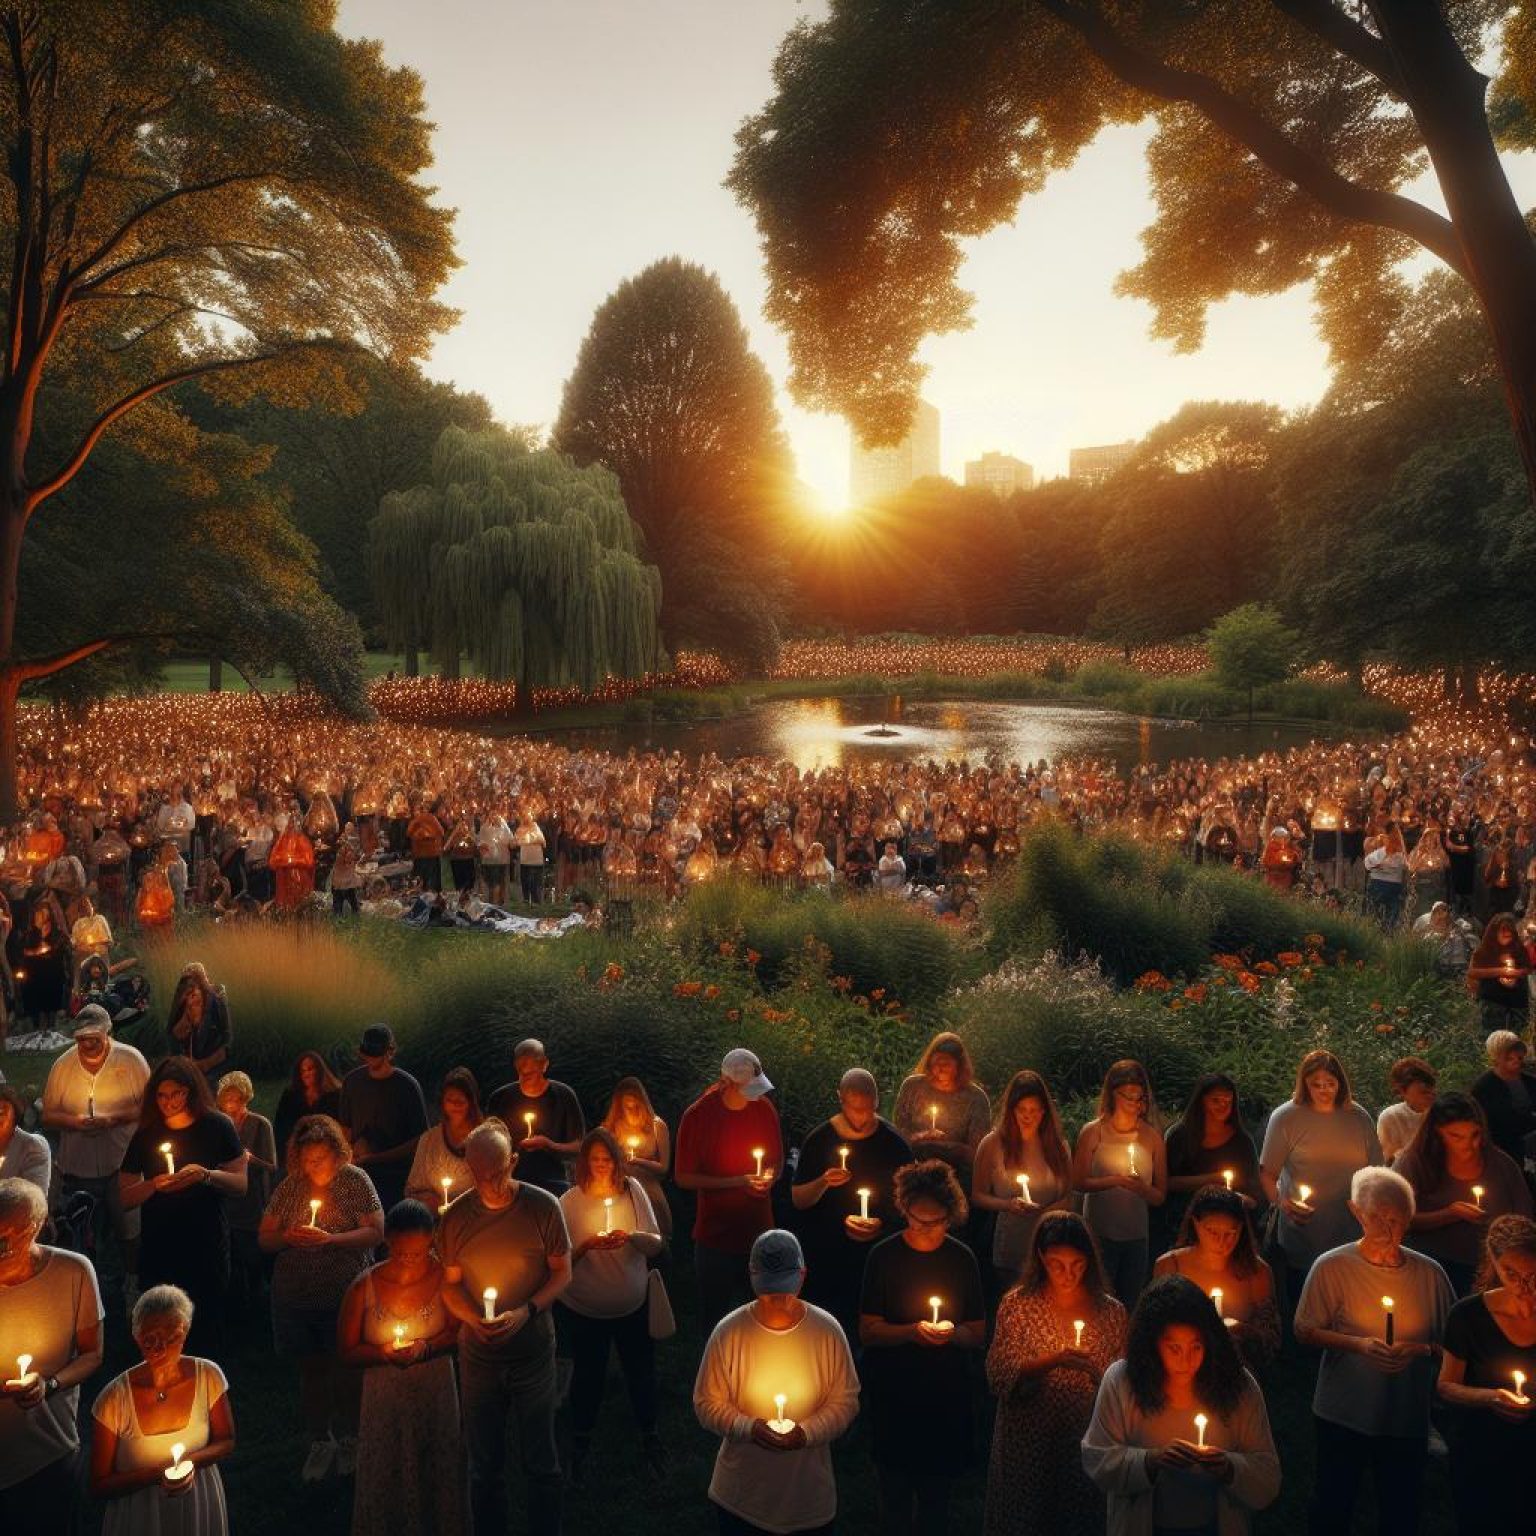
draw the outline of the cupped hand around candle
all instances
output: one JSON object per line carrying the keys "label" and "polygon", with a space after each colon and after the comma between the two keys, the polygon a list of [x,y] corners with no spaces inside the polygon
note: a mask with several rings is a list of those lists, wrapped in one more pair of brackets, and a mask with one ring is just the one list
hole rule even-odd
{"label": "cupped hand around candle", "polygon": [[848,1236],[856,1242],[869,1243],[879,1236],[883,1226],[882,1219],[875,1217],[863,1218],[856,1215],[850,1215],[844,1218],[844,1226]]}
{"label": "cupped hand around candle", "polygon": [[763,1176],[746,1175],[746,1186],[752,1195],[759,1198],[765,1198],[770,1195],[774,1181],[774,1170],[765,1170]]}
{"label": "cupped hand around candle", "polygon": [[477,1336],[484,1342],[491,1343],[512,1337],[527,1323],[529,1315],[528,1308],[525,1304],[509,1311],[499,1312],[489,1321],[477,1316],[471,1325]]}
{"label": "cupped hand around candle", "polygon": [[931,1347],[937,1347],[946,1345],[953,1341],[955,1330],[953,1322],[946,1319],[936,1324],[927,1320],[920,1321],[916,1326],[918,1342]]}
{"label": "cupped hand around candle", "polygon": [[1536,1398],[1529,1393],[1521,1397],[1506,1387],[1490,1390],[1489,1405],[1498,1417],[1508,1422],[1523,1423],[1530,1419],[1536,1406]]}
{"label": "cupped hand around candle", "polygon": [[1445,1209],[1459,1220],[1474,1224],[1482,1223],[1489,1218],[1490,1212],[1475,1202],[1462,1200],[1453,1202]]}
{"label": "cupped hand around candle", "polygon": [[1282,1208],[1289,1219],[1295,1224],[1304,1226],[1312,1217],[1315,1208],[1308,1204],[1304,1204],[1292,1197],[1286,1197],[1282,1202]]}
{"label": "cupped hand around candle", "polygon": [[1051,1359],[1052,1367],[1080,1371],[1097,1382],[1101,1374],[1091,1355],[1085,1350],[1069,1346],[1058,1351]]}
{"label": "cupped hand around candle", "polygon": [[768,1422],[762,1419],[755,1419],[752,1424],[751,1437],[756,1444],[770,1450],[784,1451],[802,1448],[806,1443],[805,1432],[798,1422],[787,1432],[782,1434],[770,1428]]}
{"label": "cupped hand around candle", "polygon": [[387,1346],[383,1352],[388,1362],[396,1367],[403,1368],[414,1364],[425,1358],[428,1350],[428,1342],[424,1339],[419,1338],[397,1347]]}
{"label": "cupped hand around candle", "polygon": [[837,1188],[849,1183],[853,1176],[852,1171],[844,1167],[834,1166],[825,1170],[821,1177],[825,1188]]}
{"label": "cupped hand around candle", "polygon": [[163,1471],[160,1475],[160,1485],[167,1497],[178,1498],[184,1497],[196,1480],[198,1473],[195,1465],[189,1461],[181,1464],[190,1468],[186,1474],[174,1480],[169,1479]]}
{"label": "cupped hand around candle", "polygon": [[45,1376],[34,1368],[30,1373],[25,1386],[18,1381],[6,1381],[0,1388],[0,1394],[25,1411],[39,1406],[44,1400],[46,1393]]}
{"label": "cupped hand around candle", "polygon": [[1397,1374],[1408,1368],[1414,1360],[1426,1356],[1429,1352],[1429,1345],[1401,1342],[1388,1345],[1380,1338],[1363,1338],[1359,1352],[1376,1368],[1387,1374]]}
{"label": "cupped hand around candle", "polygon": [[539,1150],[550,1149],[553,1145],[549,1137],[541,1133],[537,1133],[524,1136],[518,1144],[520,1149]]}
{"label": "cupped hand around candle", "polygon": [[289,1246],[301,1248],[321,1248],[330,1244],[333,1235],[324,1229],[308,1224],[301,1224],[286,1229],[285,1236]]}

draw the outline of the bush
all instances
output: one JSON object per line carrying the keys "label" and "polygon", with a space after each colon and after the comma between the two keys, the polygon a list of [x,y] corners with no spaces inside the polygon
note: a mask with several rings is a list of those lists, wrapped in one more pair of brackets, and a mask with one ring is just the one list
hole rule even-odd
{"label": "bush", "polygon": [[1146,675],[1125,664],[1108,661],[1089,662],[1078,669],[1073,680],[1074,691],[1087,697],[1103,698],[1116,694],[1135,694],[1147,682]]}

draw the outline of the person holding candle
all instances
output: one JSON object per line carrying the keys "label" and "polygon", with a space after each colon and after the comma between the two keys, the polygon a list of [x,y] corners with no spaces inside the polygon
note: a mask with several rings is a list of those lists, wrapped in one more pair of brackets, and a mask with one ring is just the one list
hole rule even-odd
{"label": "person holding candle", "polygon": [[244,1149],[248,1182],[244,1194],[225,1196],[231,1243],[231,1304],[238,1308],[259,1298],[263,1286],[265,1262],[259,1246],[258,1231],[278,1165],[274,1131],[269,1120],[249,1108],[255,1092],[251,1079],[243,1072],[224,1073],[217,1085],[217,1107],[229,1118]]}
{"label": "person holding candle", "polygon": [[1220,1185],[1208,1185],[1196,1193],[1187,1210],[1178,1246],[1161,1256],[1154,1267],[1154,1275],[1181,1274],[1195,1282],[1211,1298],[1220,1317],[1231,1332],[1246,1366],[1256,1373],[1277,1356],[1281,1341],[1281,1323],[1271,1269],[1260,1255],[1248,1212],[1240,1195]]}
{"label": "person holding candle", "polygon": [[658,1435],[654,1346],[649,1330],[648,1263],[659,1254],[663,1241],[642,1185],[627,1173],[625,1160],[612,1131],[600,1126],[585,1136],[578,1151],[575,1182],[560,1199],[571,1243],[572,1279],[560,1299],[565,1325],[562,1331],[574,1364],[570,1398],[573,1436],[572,1483],[582,1482],[603,1397],[610,1354],[616,1352],[627,1386],[647,1466],[654,1476],[664,1471],[664,1456]]}
{"label": "person holding candle", "polygon": [[412,797],[411,814],[404,833],[409,849],[415,878],[423,889],[439,893],[442,888],[441,862],[447,835],[441,823],[420,797]]}
{"label": "person holding candle", "polygon": [[1050,1090],[1041,1075],[1028,1069],[1018,1072],[1008,1085],[996,1127],[983,1138],[977,1150],[971,1189],[971,1205],[996,1213],[991,1258],[996,1295],[1017,1281],[1031,1248],[1034,1231],[1045,1211],[1065,1208],[1072,1195],[1072,1158]]}
{"label": "person holding candle", "polygon": [[1485,1048],[1490,1067],[1471,1084],[1470,1094],[1483,1108],[1487,1121],[1490,1140],[1518,1164],[1524,1165],[1536,1150],[1536,1073],[1526,1069],[1527,1045],[1514,1030],[1502,1028],[1494,1031],[1487,1037]]}
{"label": "person holding candle", "polygon": [[991,1106],[987,1093],[975,1079],[973,1062],[962,1038],[951,1032],[942,1032],[930,1041],[915,1069],[901,1084],[892,1118],[895,1128],[921,1157],[939,1157],[955,1168],[963,1187],[970,1187],[976,1150],[991,1127]]}
{"label": "person holding candle", "polygon": [[27,929],[22,941],[22,965],[16,971],[18,1012],[25,1016],[33,1030],[53,1029],[65,1010],[72,968],[67,934],[61,921],[55,898],[49,895],[38,900],[32,909]]}
{"label": "person holding candle", "polygon": [[100,1004],[88,1004],[75,1016],[73,1030],[75,1048],[58,1056],[50,1067],[42,1098],[42,1125],[56,1133],[61,1204],[82,1191],[92,1196],[93,1248],[103,1284],[111,1295],[136,1271],[140,1213],[122,1204],[118,1174],[138,1123],[145,1087],[152,1073],[147,1061],[135,1047],[112,1039],[112,1018]]}
{"label": "person holding candle", "polygon": [[1446,1325],[1438,1384],[1439,1397],[1448,1408],[1446,1427],[1451,1459],[1451,1482],[1461,1536],[1517,1530],[1529,1519],[1529,1490],[1523,1472],[1536,1452],[1536,1246],[1536,1222],[1525,1216],[1505,1215],[1490,1223],[1476,1291],[1452,1308]]}
{"label": "person holding candle", "polygon": [[1416,1211],[1410,1226],[1409,1246],[1435,1259],[1444,1269],[1458,1297],[1469,1296],[1482,1253],[1483,1235],[1489,1218],[1509,1214],[1531,1216],[1532,1196],[1520,1166],[1488,1141],[1482,1109],[1474,1099],[1463,1093],[1448,1093],[1435,1099],[1409,1148],[1397,1157],[1393,1166],[1414,1188]]}
{"label": "person holding candle", "polygon": [[722,1060],[719,1079],[685,1110],[679,1125],[674,1176],[679,1187],[696,1193],[696,1212],[692,1232],[702,1323],[711,1328],[750,1288],[747,1261],[754,1239],[772,1226],[771,1188],[783,1161],[783,1139],[777,1110],[767,1098],[773,1087],[755,1053],[740,1047],[728,1051]]}
{"label": "person holding candle", "polygon": [[554,1426],[556,1403],[553,1303],[571,1282],[570,1241],[559,1202],[548,1192],[513,1178],[516,1161],[511,1133],[501,1119],[491,1116],[469,1133],[465,1157],[474,1187],[450,1204],[439,1224],[438,1250],[444,1264],[444,1303],[461,1325],[458,1351],[459,1379],[469,1459],[471,1522],[475,1536],[503,1536],[507,1529],[506,1444],[509,1421],[516,1420],[522,1468],[528,1485],[528,1527],[533,1536],[558,1536],[562,1520],[563,1487]]}
{"label": "person holding candle", "polygon": [[1228,1187],[1240,1195],[1250,1212],[1264,1203],[1256,1145],[1240,1118],[1238,1089],[1234,1078],[1222,1071],[1202,1075],[1195,1083],[1181,1116],[1166,1132],[1169,1198],[1161,1212],[1163,1231],[1173,1238],[1180,1232],[1192,1195],[1206,1186]]}
{"label": "person holding candle", "polygon": [[1098,1536],[1105,1528],[1105,1497],[1082,1470],[1080,1449],[1102,1373],[1123,1353],[1127,1312],[1108,1291],[1096,1246],[1086,1225],[1074,1211],[1045,1212],[1035,1225],[1021,1280],[1002,1297],[986,1365],[988,1385],[998,1400],[988,1472],[985,1511],[985,1536],[1032,1536],[1044,1530],[1064,1536]]}
{"label": "person holding candle", "polygon": [[1481,940],[1471,956],[1466,973],[1467,987],[1480,1002],[1485,1026],[1492,1030],[1521,1028],[1527,1021],[1529,1006],[1527,979],[1531,969],[1528,951],[1519,934],[1515,919],[1507,912],[1500,912],[1489,919]]}
{"label": "person holding candle", "polygon": [[[1299,1064],[1292,1099],[1277,1106],[1270,1115],[1260,1156],[1260,1176],[1267,1199],[1277,1207],[1274,1236],[1286,1267],[1284,1303],[1293,1310],[1307,1272],[1318,1255],[1357,1238],[1359,1231],[1348,1200],[1350,1181],[1357,1170],[1382,1163],[1373,1118],[1352,1096],[1348,1075],[1336,1054],[1322,1048],[1307,1053]],[[1304,1184],[1310,1192],[1304,1199],[1300,1192]]]}
{"label": "person holding candle", "polygon": [[469,1188],[470,1181],[464,1155],[468,1135],[483,1119],[477,1081],[468,1068],[451,1068],[444,1076],[438,1095],[440,1120],[418,1139],[406,1182],[407,1196],[437,1211]]}
{"label": "person holding candle", "polygon": [[340,1122],[341,1083],[318,1051],[305,1051],[296,1059],[289,1082],[280,1094],[273,1120],[275,1142],[280,1156],[286,1158],[290,1138],[299,1121],[310,1115],[325,1115]]}
{"label": "person holding candle", "polygon": [[548,1078],[549,1058],[542,1042],[530,1037],[514,1046],[513,1061],[516,1080],[493,1091],[487,1109],[518,1135],[518,1182],[532,1184],[558,1197],[568,1187],[567,1162],[575,1156],[587,1129],[578,1097],[567,1084]]}
{"label": "person holding candle", "polygon": [[[194,1305],[187,1293],[172,1285],[157,1285],[143,1292],[132,1312],[132,1334],[143,1361],[114,1379],[100,1392],[93,1406],[90,1482],[92,1494],[106,1502],[102,1536],[226,1536],[228,1525],[224,1489],[217,1464],[235,1451],[235,1430],[226,1377],[215,1363],[183,1353],[194,1319]],[[190,1473],[168,1479],[168,1467],[190,1464]]]}
{"label": "person holding candle", "polygon": [[39,1536],[68,1536],[73,1531],[80,1486],[79,1387],[101,1367],[104,1311],[94,1271],[86,1258],[38,1242],[48,1216],[46,1199],[36,1185],[24,1178],[0,1178],[0,1530]]}
{"label": "person holding candle", "polygon": [[119,1176],[121,1199],[126,1210],[142,1209],[139,1286],[178,1284],[192,1299],[196,1310],[191,1343],[200,1353],[216,1357],[223,1349],[223,1327],[231,1267],[227,1197],[243,1195],[249,1185],[245,1149],[229,1118],[214,1107],[205,1076],[186,1057],[171,1056],[154,1070],[146,1087],[138,1130],[130,1141]]}
{"label": "person holding candle", "polygon": [[671,1165],[671,1137],[666,1121],[655,1112],[643,1083],[637,1077],[624,1077],[615,1085],[602,1124],[611,1131],[624,1152],[626,1174],[640,1184],[649,1200],[662,1238],[668,1240],[672,1232],[672,1214],[662,1182],[668,1175]]}
{"label": "person holding candle", "polygon": [[338,1318],[338,1353],[343,1364],[363,1371],[352,1536],[462,1536],[467,1527],[467,1490],[458,1398],[452,1360],[460,1328],[443,1303],[444,1269],[433,1250],[437,1219],[427,1205],[409,1198],[392,1208],[383,1221],[387,1258],[357,1276],[348,1287]]}
{"label": "person holding candle", "polygon": [[1321,1255],[1311,1267],[1300,1295],[1293,1326],[1298,1344],[1323,1351],[1313,1403],[1316,1438],[1316,1468],[1309,1529],[1316,1536],[1347,1536],[1361,1479],[1369,1468],[1375,1487],[1379,1530],[1383,1536],[1410,1536],[1418,1528],[1438,1349],[1454,1297],[1445,1273],[1435,1261],[1402,1246],[1415,1210],[1413,1189],[1400,1174],[1381,1167],[1364,1167],[1352,1176],[1349,1208],[1362,1236]]}
{"label": "person holding candle", "polygon": [[35,1184],[46,1196],[50,1187],[52,1156],[46,1137],[24,1130],[23,1125],[29,1102],[21,1091],[0,1081],[0,1178],[23,1178]]}
{"label": "person holding candle", "polygon": [[973,1436],[972,1396],[967,1354],[985,1348],[987,1311],[975,1254],[949,1233],[966,1222],[968,1202],[950,1165],[937,1158],[909,1164],[895,1173],[895,1204],[906,1228],[877,1244],[870,1252],[864,1274],[859,1322],[884,1530],[891,1533],[944,1532],[953,1480],[970,1464]]}
{"label": "person holding candle", "polygon": [[227,1000],[222,990],[214,987],[204,966],[197,962],[189,962],[183,969],[175,987],[167,1017],[167,1030],[173,1043],[173,1050],[191,1060],[212,1085],[218,1068],[227,1060],[232,1039],[232,1030]]}
{"label": "person holding candle", "polygon": [[[844,1072],[838,1087],[839,1111],[805,1138],[791,1191],[797,1230],[807,1258],[806,1300],[833,1314],[852,1341],[857,1333],[864,1269],[870,1244],[890,1231],[897,1217],[893,1185],[897,1170],[912,1161],[912,1151],[902,1136],[878,1114],[878,1087],[872,1074],[857,1066]],[[869,1200],[860,1202],[856,1190],[869,1189]]]}
{"label": "person holding candle", "polygon": [[1204,1293],[1189,1279],[1173,1274],[1155,1279],[1145,1290],[1130,1321],[1124,1359],[1111,1363],[1104,1373],[1081,1448],[1083,1468],[1107,1496],[1109,1536],[1147,1536],[1166,1531],[1214,1533],[1218,1536],[1246,1536],[1252,1513],[1268,1506],[1279,1492],[1281,1470],[1262,1393]]}
{"label": "person holding candle", "polygon": [[383,1023],[368,1026],[363,1032],[357,1052],[363,1064],[348,1073],[342,1084],[337,1116],[351,1144],[353,1163],[370,1177],[383,1208],[390,1208],[404,1197],[405,1185],[418,1138],[427,1128],[426,1103],[418,1080],[394,1064],[396,1045],[392,1030]]}
{"label": "person holding candle", "polygon": [[831,1532],[838,1498],[829,1447],[849,1428],[858,1410],[859,1384],[846,1337],[831,1315],[799,1298],[807,1269],[798,1240],[790,1232],[772,1228],[755,1238],[747,1264],[755,1299],[729,1313],[714,1328],[705,1347],[694,1387],[694,1410],[701,1426],[721,1439],[709,1488],[722,1536]]}
{"label": "person holding candle", "polygon": [[298,1359],[301,1417],[312,1441],[300,1475],[305,1482],[322,1480],[333,1467],[345,1476],[355,1468],[358,1381],[355,1373],[335,1356],[338,1311],[351,1283],[368,1265],[383,1236],[383,1214],[377,1194],[367,1174],[354,1165],[342,1126],[326,1115],[303,1118],[292,1135],[286,1158],[286,1175],[269,1200],[257,1235],[262,1252],[276,1255],[272,1283],[272,1322],[276,1353]]}
{"label": "person holding candle", "polygon": [[1167,1144],[1155,1128],[1156,1112],[1149,1075],[1139,1062],[1124,1059],[1111,1066],[1101,1088],[1097,1117],[1084,1126],[1078,1140],[1073,1167],[1073,1187],[1086,1193],[1083,1215],[1097,1242],[1112,1289],[1129,1311],[1146,1283],[1150,1264],[1150,1210],[1166,1200]]}
{"label": "person holding candle", "polygon": [[1406,1057],[1393,1063],[1389,1073],[1389,1084],[1396,1097],[1395,1102],[1383,1108],[1377,1118],[1377,1132],[1384,1162],[1389,1165],[1412,1141],[1426,1113],[1434,1101],[1438,1077],[1434,1067],[1422,1058]]}

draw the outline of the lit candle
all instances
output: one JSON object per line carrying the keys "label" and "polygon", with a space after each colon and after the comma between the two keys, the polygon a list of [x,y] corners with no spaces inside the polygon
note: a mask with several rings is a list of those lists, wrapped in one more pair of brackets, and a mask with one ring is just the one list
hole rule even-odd
{"label": "lit candle", "polygon": [[160,1144],[158,1151],[165,1157],[167,1175],[174,1176],[175,1170],[172,1144],[167,1142]]}
{"label": "lit candle", "polygon": [[765,1149],[760,1148],[756,1148],[751,1151],[756,1163],[755,1173],[755,1177],[759,1179],[763,1178],[763,1168],[765,1153]]}
{"label": "lit candle", "polygon": [[1210,1292],[1211,1299],[1215,1309],[1216,1314],[1219,1318],[1223,1317],[1223,1288],[1217,1287]]}
{"label": "lit candle", "polygon": [[1226,1190],[1230,1193],[1234,1187],[1234,1170],[1230,1169],[1225,1169],[1222,1175]]}
{"label": "lit candle", "polygon": [[1481,1210],[1481,1204],[1484,1193],[1484,1188],[1480,1185],[1473,1185],[1472,1192],[1476,1204]]}
{"label": "lit candle", "polygon": [[1308,1185],[1303,1183],[1298,1185],[1298,1204],[1304,1208],[1310,1208],[1309,1203],[1313,1189]]}
{"label": "lit candle", "polygon": [[938,1106],[935,1103],[930,1106],[930,1113],[931,1129],[937,1131]]}
{"label": "lit candle", "polygon": [[22,1354],[17,1357],[17,1380],[5,1383],[8,1386],[26,1388],[31,1384],[33,1377],[31,1369],[33,1358],[30,1354]]}
{"label": "lit candle", "polygon": [[841,1162],[841,1171],[848,1172],[848,1160],[850,1153],[850,1148],[845,1145],[839,1147],[838,1150]]}
{"label": "lit candle", "polygon": [[483,1292],[484,1320],[488,1323],[494,1320],[496,1314],[495,1309],[498,1293],[495,1287],[486,1287]]}
{"label": "lit candle", "polygon": [[1129,1175],[1134,1178],[1138,1176],[1136,1153],[1136,1144],[1132,1143],[1129,1148]]}
{"label": "lit candle", "polygon": [[861,1188],[857,1191],[860,1204],[860,1220],[869,1221],[869,1203],[872,1191],[868,1188]]}
{"label": "lit candle", "polygon": [[1208,1419],[1202,1412],[1194,1416],[1194,1421],[1197,1431],[1197,1448],[1203,1449],[1205,1445],[1204,1437]]}
{"label": "lit candle", "polygon": [[523,1118],[525,1122],[525,1139],[532,1136],[536,1117],[533,1111],[524,1112]]}
{"label": "lit candle", "polygon": [[319,1198],[312,1198],[309,1202],[311,1215],[310,1226],[317,1227],[318,1223],[317,1218],[322,1202]]}
{"label": "lit candle", "polygon": [[1385,1341],[1388,1346],[1392,1346],[1395,1341],[1395,1319],[1393,1298],[1389,1296],[1382,1296],[1381,1302],[1385,1315]]}
{"label": "lit candle", "polygon": [[406,1347],[405,1334],[405,1325],[396,1323],[393,1328],[393,1347],[396,1351]]}
{"label": "lit candle", "polygon": [[445,1176],[441,1179],[442,1193],[442,1207],[445,1209],[450,1202],[450,1192],[453,1182],[451,1177]]}
{"label": "lit candle", "polygon": [[786,1412],[787,1400],[787,1395],[782,1393],[774,1394],[775,1412],[775,1418],[769,1422],[769,1428],[779,1435],[787,1435],[794,1427],[794,1421],[788,1417]]}
{"label": "lit candle", "polygon": [[1514,1396],[1519,1403],[1524,1404],[1527,1400],[1524,1390],[1526,1374],[1518,1369],[1512,1372],[1515,1387]]}
{"label": "lit candle", "polygon": [[954,1326],[953,1321],[940,1318],[941,1298],[937,1296],[931,1296],[928,1301],[932,1311],[932,1326],[945,1332],[952,1331]]}
{"label": "lit candle", "polygon": [[640,1138],[636,1136],[631,1136],[626,1139],[626,1147],[631,1160],[636,1154],[640,1145]]}
{"label": "lit candle", "polygon": [[182,1482],[192,1474],[193,1464],[183,1459],[186,1447],[181,1443],[174,1443],[171,1449],[171,1463],[164,1475],[167,1482],[174,1485]]}
{"label": "lit candle", "polygon": [[605,1197],[603,1201],[604,1213],[604,1222],[601,1235],[606,1236],[611,1233],[611,1221],[612,1209],[614,1202],[612,1197]]}
{"label": "lit candle", "polygon": [[1074,1331],[1074,1348],[1078,1349],[1082,1348],[1085,1320],[1079,1319],[1074,1321],[1073,1325]]}
{"label": "lit candle", "polygon": [[1017,1177],[1021,1192],[1021,1198],[1026,1204],[1031,1203],[1030,1188],[1030,1180],[1027,1174],[1021,1173]]}

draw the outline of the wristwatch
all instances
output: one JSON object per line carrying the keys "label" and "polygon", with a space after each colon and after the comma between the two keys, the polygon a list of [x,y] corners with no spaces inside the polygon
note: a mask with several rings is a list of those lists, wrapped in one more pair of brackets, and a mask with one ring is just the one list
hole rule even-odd
{"label": "wristwatch", "polygon": [[205,1169],[203,1174],[202,1183],[204,1185],[210,1184],[213,1176],[213,1169]]}
{"label": "wristwatch", "polygon": [[49,1376],[44,1383],[44,1391],[45,1397],[52,1396],[60,1390],[60,1386],[57,1376]]}

